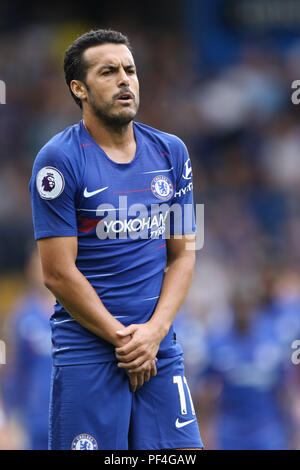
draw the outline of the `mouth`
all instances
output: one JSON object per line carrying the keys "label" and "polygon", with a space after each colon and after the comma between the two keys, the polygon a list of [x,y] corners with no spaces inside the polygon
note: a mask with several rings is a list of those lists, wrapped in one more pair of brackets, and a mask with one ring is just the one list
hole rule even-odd
{"label": "mouth", "polygon": [[122,94],[117,97],[117,101],[128,102],[132,101],[133,99],[133,97],[131,93],[124,93]]}

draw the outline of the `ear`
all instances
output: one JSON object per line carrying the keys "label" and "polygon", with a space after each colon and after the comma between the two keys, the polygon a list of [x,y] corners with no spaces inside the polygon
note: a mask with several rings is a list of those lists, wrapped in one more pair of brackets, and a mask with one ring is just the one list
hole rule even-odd
{"label": "ear", "polygon": [[81,100],[83,100],[87,98],[87,91],[85,86],[83,82],[79,80],[72,80],[70,83],[70,87],[74,95]]}

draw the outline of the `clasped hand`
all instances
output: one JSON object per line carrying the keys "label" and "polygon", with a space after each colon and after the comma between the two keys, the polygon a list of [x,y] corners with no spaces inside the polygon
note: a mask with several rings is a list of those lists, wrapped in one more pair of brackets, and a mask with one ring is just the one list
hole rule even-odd
{"label": "clasped hand", "polygon": [[156,356],[162,337],[149,323],[143,324],[133,324],[123,329],[116,332],[121,339],[130,336],[130,340],[124,345],[115,349],[116,357],[118,361],[118,367],[124,368],[129,377],[131,391],[135,392],[139,388],[153,376],[157,375],[156,364]]}

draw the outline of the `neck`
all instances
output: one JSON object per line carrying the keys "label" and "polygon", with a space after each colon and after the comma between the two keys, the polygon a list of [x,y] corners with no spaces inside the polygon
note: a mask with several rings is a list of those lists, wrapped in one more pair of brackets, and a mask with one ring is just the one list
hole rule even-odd
{"label": "neck", "polygon": [[134,140],[135,140],[133,128],[133,122],[123,125],[116,125],[104,122],[97,116],[93,114],[83,112],[83,122],[86,129],[96,142],[103,148],[123,148],[127,146]]}

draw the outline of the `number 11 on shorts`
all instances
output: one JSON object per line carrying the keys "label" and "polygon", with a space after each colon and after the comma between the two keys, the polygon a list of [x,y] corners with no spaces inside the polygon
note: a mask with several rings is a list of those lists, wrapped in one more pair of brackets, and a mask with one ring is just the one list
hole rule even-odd
{"label": "number 11 on shorts", "polygon": [[186,386],[190,403],[193,416],[194,414],[195,416],[195,411],[189,387],[188,386],[186,379],[186,377],[178,376],[174,376],[173,379],[173,384],[177,384],[180,402],[181,412],[182,416],[187,414],[187,406],[184,388],[184,383]]}

